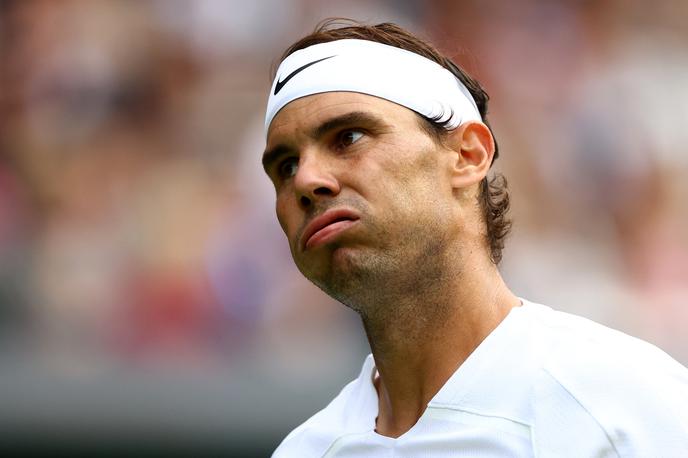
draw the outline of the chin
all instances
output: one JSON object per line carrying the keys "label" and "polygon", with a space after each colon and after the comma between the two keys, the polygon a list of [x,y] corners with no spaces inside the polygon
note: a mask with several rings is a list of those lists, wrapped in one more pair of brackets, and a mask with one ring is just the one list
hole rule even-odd
{"label": "chin", "polygon": [[302,270],[308,279],[330,296],[350,307],[358,312],[358,307],[354,306],[364,297],[370,295],[371,290],[378,288],[380,284],[384,284],[384,264],[378,257],[362,252],[358,249],[340,247],[333,251],[327,264],[318,269],[314,269],[308,274]]}

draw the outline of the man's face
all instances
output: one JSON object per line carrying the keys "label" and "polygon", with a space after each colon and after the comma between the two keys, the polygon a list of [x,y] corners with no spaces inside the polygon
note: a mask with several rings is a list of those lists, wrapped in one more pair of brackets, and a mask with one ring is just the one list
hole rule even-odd
{"label": "man's face", "polygon": [[402,279],[406,285],[417,264],[432,255],[435,263],[456,229],[450,222],[457,212],[450,183],[451,160],[457,160],[452,151],[439,145],[421,128],[418,116],[409,109],[376,97],[351,92],[335,92],[308,96],[291,102],[276,115],[269,128],[264,166],[276,189],[276,210],[278,219],[287,237],[294,260],[304,275],[327,292],[340,300],[356,302],[365,288],[380,287]]}

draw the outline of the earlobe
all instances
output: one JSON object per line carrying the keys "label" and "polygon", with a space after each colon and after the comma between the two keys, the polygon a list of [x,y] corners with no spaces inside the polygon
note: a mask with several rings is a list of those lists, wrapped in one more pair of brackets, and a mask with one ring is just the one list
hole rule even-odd
{"label": "earlobe", "polygon": [[481,122],[470,121],[461,125],[449,135],[449,146],[455,153],[455,161],[452,171],[452,184],[454,188],[466,188],[481,181],[487,174],[491,165],[495,149],[495,143],[489,128]]}

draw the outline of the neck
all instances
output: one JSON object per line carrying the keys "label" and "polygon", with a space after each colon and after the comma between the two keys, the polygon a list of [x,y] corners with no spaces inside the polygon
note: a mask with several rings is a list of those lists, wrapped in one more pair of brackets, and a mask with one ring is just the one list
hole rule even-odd
{"label": "neck", "polygon": [[428,403],[458,368],[519,302],[504,283],[496,267],[489,260],[480,262],[476,259],[464,263],[472,268],[437,276],[429,287],[411,291],[405,288],[402,295],[389,295],[367,309],[377,312],[362,314],[364,324],[379,374],[376,384],[379,397],[378,433],[396,438],[412,427],[424,412]]}

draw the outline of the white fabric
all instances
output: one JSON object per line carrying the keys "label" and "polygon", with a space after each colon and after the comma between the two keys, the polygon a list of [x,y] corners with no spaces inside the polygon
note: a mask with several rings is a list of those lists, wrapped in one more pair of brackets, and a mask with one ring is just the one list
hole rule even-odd
{"label": "white fabric", "polygon": [[[279,66],[269,97],[265,121],[266,136],[271,120],[284,106],[296,99],[314,94],[337,91],[357,92],[379,97],[401,105],[440,122],[448,121],[448,128],[454,128],[469,120],[481,121],[481,116],[469,91],[451,72],[435,62],[412,52],[368,40],[347,39],[314,45],[292,53]],[[311,65],[298,71],[301,67]]]}
{"label": "white fabric", "polygon": [[374,431],[378,409],[377,396],[372,380],[375,370],[372,356],[368,357],[358,378],[346,386],[329,405],[287,436],[272,457],[507,457],[688,457],[688,370],[656,347],[583,318],[553,310],[545,306],[524,301],[524,306],[513,309],[507,317],[481,344],[433,398],[416,425],[397,439],[381,436]]}

